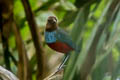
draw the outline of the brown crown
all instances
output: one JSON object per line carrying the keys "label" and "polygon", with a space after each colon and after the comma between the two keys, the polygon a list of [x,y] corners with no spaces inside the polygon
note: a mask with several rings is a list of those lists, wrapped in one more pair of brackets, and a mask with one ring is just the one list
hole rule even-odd
{"label": "brown crown", "polygon": [[53,31],[57,29],[57,20],[55,16],[49,16],[47,20],[46,29],[46,31]]}

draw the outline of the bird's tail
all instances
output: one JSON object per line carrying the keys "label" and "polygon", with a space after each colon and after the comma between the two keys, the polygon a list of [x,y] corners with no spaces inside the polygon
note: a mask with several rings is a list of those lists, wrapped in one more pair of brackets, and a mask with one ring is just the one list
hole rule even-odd
{"label": "bird's tail", "polygon": [[79,42],[77,46],[76,44],[76,51],[75,49],[76,53],[78,53],[79,54],[82,48],[82,43],[80,41],[80,44]]}
{"label": "bird's tail", "polygon": [[75,51],[77,52],[75,53],[80,53],[81,49],[80,51],[80,47],[77,46]]}

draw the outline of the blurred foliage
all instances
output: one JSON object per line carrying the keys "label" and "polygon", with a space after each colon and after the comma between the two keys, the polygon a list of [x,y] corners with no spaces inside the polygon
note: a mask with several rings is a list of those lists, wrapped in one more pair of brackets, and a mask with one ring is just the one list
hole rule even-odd
{"label": "blurred foliage", "polygon": [[[60,27],[69,32],[74,42],[80,46],[80,54],[74,54],[74,52],[72,52],[70,59],[66,68],[65,69],[64,78],[62,79],[67,80],[80,80],[82,72],[83,71],[84,72],[82,69],[83,62],[84,64],[87,59],[87,54],[91,54],[93,55],[90,60],[88,58],[88,62],[93,60],[91,59],[95,57],[94,64],[90,63],[92,67],[87,66],[89,70],[87,75],[88,77],[89,75],[88,80],[119,80],[120,78],[120,1],[118,0],[29,0],[32,9],[35,16],[35,18],[39,31],[39,32],[42,36],[42,41],[43,47],[45,51],[45,56],[47,67],[46,77],[47,76],[53,71],[57,68],[56,67],[61,61],[63,55],[61,54],[55,54],[58,53],[52,50],[46,45],[45,46],[44,37],[44,30],[48,16],[53,15],[57,17],[58,19],[58,23]],[[26,21],[26,17],[24,11],[24,9],[20,0],[14,0],[14,12],[13,10],[15,20],[17,25],[19,25],[21,35],[24,42],[27,53],[32,70],[32,76],[33,80],[36,80],[35,76],[36,76],[36,64],[35,52],[31,36],[31,33],[29,29],[28,22]],[[15,37],[12,32],[10,35],[9,42],[9,49],[11,53],[15,58],[18,62],[18,53],[16,48]],[[1,42],[0,44],[0,65],[5,66],[4,63],[5,63],[3,59],[3,50]],[[12,72],[16,74],[18,69],[16,65],[11,61]],[[90,53],[90,52],[91,47],[94,50],[94,54]],[[95,40],[96,38],[97,42],[95,44]]]}

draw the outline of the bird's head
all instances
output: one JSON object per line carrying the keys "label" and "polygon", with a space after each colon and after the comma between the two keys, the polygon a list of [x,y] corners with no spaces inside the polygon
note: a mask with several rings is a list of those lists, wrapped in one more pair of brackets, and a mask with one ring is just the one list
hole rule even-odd
{"label": "bird's head", "polygon": [[46,29],[48,31],[53,31],[57,29],[57,20],[55,16],[49,16],[47,20]]}

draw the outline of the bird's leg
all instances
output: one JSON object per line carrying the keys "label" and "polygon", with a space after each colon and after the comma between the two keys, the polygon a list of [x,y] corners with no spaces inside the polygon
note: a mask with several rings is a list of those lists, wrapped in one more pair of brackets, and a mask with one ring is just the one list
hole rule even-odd
{"label": "bird's leg", "polygon": [[70,55],[69,53],[67,54],[66,54],[62,62],[59,67],[57,72],[61,70],[64,66],[64,65],[68,59]]}
{"label": "bird's leg", "polygon": [[70,54],[68,53],[67,53],[64,58],[62,62],[57,70],[57,71],[54,72],[50,77],[51,77],[61,70],[64,66],[64,65],[69,58]]}

